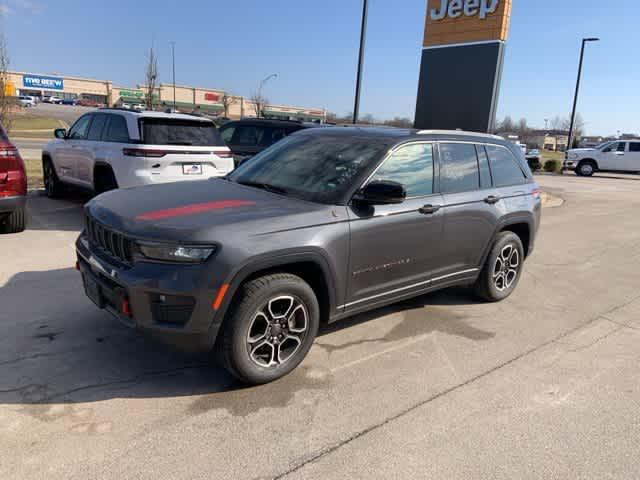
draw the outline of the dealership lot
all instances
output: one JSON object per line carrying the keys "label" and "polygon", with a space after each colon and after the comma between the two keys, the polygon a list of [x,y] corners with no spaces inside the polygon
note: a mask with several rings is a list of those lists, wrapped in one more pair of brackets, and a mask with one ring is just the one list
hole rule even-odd
{"label": "dealership lot", "polygon": [[546,190],[566,201],[545,209],[537,248],[514,295],[502,304],[481,304],[461,288],[430,295],[354,318],[324,329],[303,366],[279,382],[255,388],[242,388],[220,368],[210,366],[205,358],[180,355],[137,335],[94,307],[83,294],[72,245],[81,227],[82,195],[56,202],[34,194],[30,200],[30,228],[23,234],[0,237],[0,449],[4,453],[0,468],[2,478],[432,478],[638,478],[640,390],[637,379],[640,301],[638,264],[640,177],[583,179],[572,175],[563,177],[542,176],[537,179]]}

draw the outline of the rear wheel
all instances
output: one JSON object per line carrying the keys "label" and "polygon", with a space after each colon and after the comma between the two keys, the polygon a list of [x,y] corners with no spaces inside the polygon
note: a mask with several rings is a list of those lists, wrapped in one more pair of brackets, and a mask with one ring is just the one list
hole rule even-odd
{"label": "rear wheel", "polygon": [[243,382],[250,384],[261,384],[270,382],[287,374],[297,367],[306,356],[316,336],[319,323],[319,307],[317,299],[311,287],[299,277],[289,274],[272,274],[251,281],[243,286],[236,304],[224,324],[218,346],[221,359],[227,370]]}
{"label": "rear wheel", "polygon": [[5,233],[17,233],[21,232],[25,230],[25,208],[21,208],[16,210],[0,221],[0,232]]}
{"label": "rear wheel", "polygon": [[520,279],[524,258],[524,252],[521,240],[514,232],[505,231],[500,233],[497,237],[474,287],[477,294],[485,300],[493,302],[500,301],[508,297],[515,289]]}

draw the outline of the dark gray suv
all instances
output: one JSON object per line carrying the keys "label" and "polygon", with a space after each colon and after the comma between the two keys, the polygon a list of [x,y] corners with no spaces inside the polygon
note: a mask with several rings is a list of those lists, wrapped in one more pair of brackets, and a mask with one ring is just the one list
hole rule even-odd
{"label": "dark gray suv", "polygon": [[78,264],[87,294],[95,303],[128,324],[178,346],[192,350],[215,350],[232,374],[249,383],[265,383],[287,374],[305,358],[321,324],[452,285],[473,285],[480,296],[489,301],[503,300],[514,290],[520,278],[525,258],[532,252],[541,212],[540,192],[518,147],[498,137],[464,132],[337,128],[301,130],[262,152],[223,179],[149,186],[109,192],[94,198],[86,207],[86,227],[77,241]]}

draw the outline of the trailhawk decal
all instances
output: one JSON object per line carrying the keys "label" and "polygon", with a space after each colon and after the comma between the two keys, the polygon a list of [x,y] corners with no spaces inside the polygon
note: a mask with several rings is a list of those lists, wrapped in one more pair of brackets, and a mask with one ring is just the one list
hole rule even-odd
{"label": "trailhawk decal", "polygon": [[216,201],[189,205],[144,213],[136,217],[136,220],[156,220],[169,218],[196,214],[214,210],[218,210],[241,207],[244,206],[252,206],[256,204],[256,202],[244,200],[223,200],[221,201]]}

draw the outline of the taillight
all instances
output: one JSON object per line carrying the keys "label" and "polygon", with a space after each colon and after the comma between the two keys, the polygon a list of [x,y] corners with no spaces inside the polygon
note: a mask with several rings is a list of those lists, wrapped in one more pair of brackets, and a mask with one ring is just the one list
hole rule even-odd
{"label": "taillight", "polygon": [[168,152],[164,150],[139,149],[132,148],[123,148],[123,155],[133,157],[160,158],[166,156]]}
{"label": "taillight", "polygon": [[7,197],[27,194],[27,181],[24,163],[17,150],[13,145],[6,143],[0,143],[0,197]]}
{"label": "taillight", "polygon": [[220,158],[232,158],[233,154],[229,151],[213,151],[212,153]]}
{"label": "taillight", "polygon": [[533,198],[539,199],[541,196],[542,191],[541,190],[540,188],[537,188],[532,191]]}

